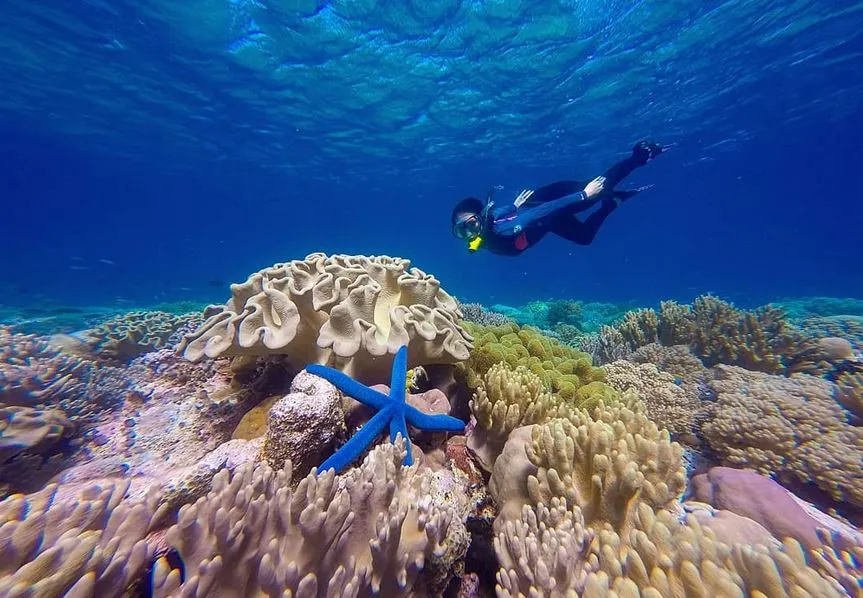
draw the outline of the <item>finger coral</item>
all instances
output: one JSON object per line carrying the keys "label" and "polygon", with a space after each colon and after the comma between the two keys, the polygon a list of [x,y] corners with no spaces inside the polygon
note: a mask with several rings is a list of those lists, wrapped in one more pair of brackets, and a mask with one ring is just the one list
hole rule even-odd
{"label": "finger coral", "polygon": [[394,355],[400,346],[408,345],[410,366],[457,362],[468,358],[472,339],[459,324],[461,316],[456,300],[442,289],[437,279],[410,265],[409,260],[384,256],[368,257],[314,253],[304,259],[277,264],[253,274],[244,283],[231,285],[232,297],[224,306],[211,306],[205,313],[207,320],[194,332],[185,336],[179,348],[190,361],[197,361],[205,357],[284,354],[299,367],[314,363],[334,367],[363,382],[382,382],[386,380]]}
{"label": "finger coral", "polygon": [[[658,508],[669,506],[676,501],[686,485],[680,445],[671,441],[667,431],[658,429],[644,414],[636,401],[631,408],[623,404],[599,405],[589,414],[582,410],[575,410],[566,418],[557,418],[541,425],[530,426],[530,436],[513,433],[494,469],[490,485],[494,497],[506,513],[513,514],[520,512],[523,503],[550,505],[554,497],[565,500],[568,508],[574,505],[581,509],[586,525],[593,527],[607,524],[618,530],[628,530],[633,509],[641,501]],[[529,466],[519,462],[521,453],[525,453]]]}
{"label": "finger coral", "polygon": [[523,366],[513,368],[502,362],[491,367],[485,374],[482,385],[478,387],[469,405],[476,420],[476,425],[468,437],[467,444],[483,468],[490,472],[510,433],[516,428],[535,423],[542,423],[548,418],[555,415],[559,400],[545,390],[541,378]]}
{"label": "finger coral", "polygon": [[497,595],[503,598],[543,596],[554,598],[582,596],[592,598],[635,596],[654,598],[700,596],[785,598],[791,596],[840,597],[859,588],[854,580],[853,557],[848,551],[838,553],[832,545],[818,552],[808,552],[794,540],[764,545],[728,544],[718,541],[712,529],[702,526],[693,514],[681,521],[671,510],[653,508],[644,502],[638,503],[632,514],[630,528],[624,532],[606,526],[586,527],[578,506],[568,508],[556,497],[549,507],[541,503],[533,507],[524,505],[520,521],[509,521],[497,531],[494,542],[500,565],[497,575]]}
{"label": "finger coral", "polygon": [[682,523],[668,510],[655,511],[647,504],[641,502],[634,516],[632,529],[625,535],[606,529],[599,532],[597,541],[598,569],[589,574],[584,585],[583,597],[598,598],[627,595],[652,597],[689,596],[703,596],[784,598],[788,596],[815,596],[826,598],[843,596],[837,580],[825,578],[807,564],[805,551],[793,540],[779,547],[758,545],[728,545],[716,540],[711,530],[702,527],[691,514]]}
{"label": "finger coral", "polygon": [[144,538],[161,517],[156,508],[159,496],[153,492],[141,501],[124,500],[130,483],[126,482],[101,486],[94,484],[76,496],[58,496],[58,486],[52,485],[32,496],[12,495],[0,503],[0,595],[10,597],[98,596],[108,598],[122,595],[128,586],[139,578],[151,560],[152,550]]}
{"label": "finger coral", "polygon": [[583,588],[588,574],[595,566],[596,559],[590,559],[589,552],[593,534],[584,524],[581,509],[576,506],[567,507],[565,501],[555,497],[549,506],[541,503],[534,508],[528,505],[523,505],[520,519],[506,520],[493,539],[495,552],[498,556],[497,593],[500,598],[543,596],[554,597],[573,596]]}
{"label": "finger coral", "polygon": [[565,498],[568,505],[580,506],[587,525],[609,524],[616,530],[627,530],[633,507],[640,501],[658,508],[667,506],[676,501],[687,483],[682,465],[680,445],[671,441],[667,431],[661,430],[642,413],[633,411],[622,405],[600,405],[592,414],[576,411],[567,419],[560,418],[533,429],[532,443],[526,446],[528,458],[538,472],[527,481],[532,502],[549,504],[553,497]]}
{"label": "finger coral", "polygon": [[245,466],[230,474],[226,470],[217,475],[211,493],[180,510],[177,524],[167,531],[167,540],[181,556],[186,579],[163,558],[157,563],[154,574],[155,596],[241,597],[248,596],[405,596],[422,588],[421,572],[444,557],[449,534],[455,530],[452,510],[445,505],[432,502],[430,470],[401,467],[405,443],[379,445],[366,458],[362,466],[337,477],[332,471],[309,474],[292,490],[290,465],[277,472],[264,463]]}

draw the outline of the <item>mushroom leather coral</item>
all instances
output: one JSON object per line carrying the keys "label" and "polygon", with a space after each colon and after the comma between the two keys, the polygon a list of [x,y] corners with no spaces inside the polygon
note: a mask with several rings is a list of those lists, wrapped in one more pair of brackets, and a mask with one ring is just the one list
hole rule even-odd
{"label": "mushroom leather coral", "polygon": [[458,362],[468,358],[472,338],[459,324],[462,315],[455,299],[441,289],[438,279],[410,266],[410,260],[385,256],[355,256],[314,253],[304,259],[277,264],[253,274],[244,283],[231,285],[232,297],[224,306],[211,306],[205,314],[208,318],[196,331],[185,336],[179,347],[186,358],[196,362],[204,357],[285,354],[299,367],[314,363],[335,367],[364,382],[376,383],[385,381],[395,353],[400,346],[408,345],[410,365]]}

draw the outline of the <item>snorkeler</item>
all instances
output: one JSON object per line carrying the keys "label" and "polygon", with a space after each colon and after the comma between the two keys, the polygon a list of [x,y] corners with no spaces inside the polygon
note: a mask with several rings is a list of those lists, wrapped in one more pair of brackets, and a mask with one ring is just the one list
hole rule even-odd
{"label": "snorkeler", "polygon": [[[452,232],[457,238],[467,241],[471,253],[483,248],[497,254],[515,256],[535,245],[549,232],[579,245],[589,245],[606,218],[623,202],[649,187],[627,190],[616,190],[615,186],[637,168],[644,165],[670,147],[647,141],[641,141],[633,147],[632,155],[612,166],[601,176],[587,183],[576,181],[558,181],[536,189],[522,191],[512,203],[496,205],[493,199],[494,189],[490,191],[485,204],[477,198],[469,197],[459,202],[452,211]],[[599,208],[582,222],[577,215],[601,202]]]}

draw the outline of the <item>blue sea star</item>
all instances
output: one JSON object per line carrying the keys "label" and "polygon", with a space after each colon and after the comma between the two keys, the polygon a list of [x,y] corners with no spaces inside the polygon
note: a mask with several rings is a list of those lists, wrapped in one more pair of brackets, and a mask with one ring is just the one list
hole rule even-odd
{"label": "blue sea star", "polygon": [[378,411],[353,437],[318,468],[318,473],[333,469],[338,474],[360,456],[365,449],[369,447],[388,424],[392,443],[400,433],[406,444],[407,451],[404,463],[409,466],[413,464],[410,441],[407,429],[407,422],[419,430],[442,432],[462,432],[466,424],[457,418],[447,415],[429,415],[406,403],[407,347],[403,345],[396,353],[392,367],[390,388],[388,396],[354,380],[342,372],[329,367],[315,364],[306,367],[306,371],[327,380],[345,394]]}

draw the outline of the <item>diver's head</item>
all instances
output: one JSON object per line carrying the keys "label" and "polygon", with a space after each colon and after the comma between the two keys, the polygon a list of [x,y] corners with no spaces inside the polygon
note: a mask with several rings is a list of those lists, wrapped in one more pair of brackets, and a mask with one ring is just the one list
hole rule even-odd
{"label": "diver's head", "polygon": [[460,239],[467,241],[471,250],[478,247],[477,241],[482,233],[482,224],[481,217],[484,207],[483,203],[477,198],[469,197],[457,203],[452,212],[452,231],[453,235]]}

